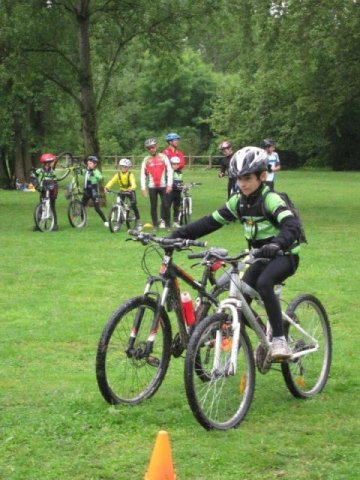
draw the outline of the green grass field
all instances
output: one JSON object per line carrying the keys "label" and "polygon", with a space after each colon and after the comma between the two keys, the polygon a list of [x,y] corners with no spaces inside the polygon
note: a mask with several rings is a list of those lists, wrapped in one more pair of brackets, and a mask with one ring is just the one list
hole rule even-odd
{"label": "green grass field", "polygon": [[[331,375],[325,390],[315,398],[305,402],[294,398],[287,390],[280,372],[273,370],[266,375],[257,374],[255,398],[247,417],[238,429],[225,432],[206,432],[195,420],[187,404],[183,384],[183,359],[173,359],[164,383],[153,398],[136,407],[112,407],[103,400],[97,388],[94,368],[97,343],[104,325],[113,310],[127,298],[142,292],[145,276],[139,265],[144,248],[136,242],[125,242],[126,233],[112,234],[103,226],[93,209],[89,209],[89,222],[86,229],[77,231],[71,228],[66,217],[66,202],[62,191],[58,199],[59,232],[46,234],[31,231],[33,210],[38,200],[38,194],[0,190],[1,300],[0,397],[1,418],[0,431],[0,479],[13,480],[116,480],[143,480],[158,431],[169,431],[177,480],[304,479],[344,480],[358,479],[360,472],[359,359],[360,263],[359,240],[360,173],[342,173],[311,171],[285,171],[279,173],[277,188],[288,192],[302,214],[309,242],[302,250],[300,267],[296,276],[288,280],[283,298],[288,301],[298,293],[307,292],[317,295],[326,307],[332,325],[334,348]],[[222,205],[226,193],[226,180],[219,180],[213,170],[184,171],[185,180],[201,181],[203,185],[193,191],[196,218]],[[245,246],[241,226],[237,224],[222,229],[207,238],[210,245],[226,247],[234,255]],[[150,220],[148,202],[138,194],[143,223]],[[188,268],[192,262],[182,253],[175,258]]]}

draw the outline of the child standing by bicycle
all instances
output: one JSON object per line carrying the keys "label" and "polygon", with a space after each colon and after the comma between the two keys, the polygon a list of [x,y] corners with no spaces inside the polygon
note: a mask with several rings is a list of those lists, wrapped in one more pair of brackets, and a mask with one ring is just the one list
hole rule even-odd
{"label": "child standing by bicycle", "polygon": [[[265,184],[267,171],[268,157],[266,151],[260,148],[250,146],[241,149],[235,153],[230,163],[229,172],[233,176],[237,178],[241,194],[232,196],[225,205],[211,214],[177,230],[171,234],[172,238],[183,238],[196,239],[219,229],[226,224],[238,220],[243,224],[245,236],[249,247],[259,249],[258,257],[270,259],[265,263],[259,260],[251,265],[244,274],[243,280],[261,295],[272,329],[271,359],[275,361],[289,358],[292,353],[287,343],[284,333],[280,303],[274,291],[274,285],[282,283],[287,278],[296,272],[299,262],[299,249],[300,225],[298,221],[278,194],[274,192],[269,193],[269,187]],[[273,222],[265,215],[264,208],[271,217]],[[250,301],[250,297],[245,298]]]}
{"label": "child standing by bicycle", "polygon": [[136,191],[135,193],[136,186],[136,182],[134,174],[130,169],[133,163],[127,158],[121,158],[119,164],[120,172],[114,175],[105,186],[106,193],[115,183],[119,186],[120,192],[120,197],[123,201],[127,195],[130,199],[130,205],[134,212],[136,221],[135,227],[139,229],[141,228],[140,217],[139,211],[137,206]]}
{"label": "child standing by bicycle", "polygon": [[[58,184],[56,174],[54,169],[55,163],[57,157],[51,153],[45,153],[40,156],[40,160],[42,167],[37,169],[32,172],[31,176],[32,182],[34,186],[40,193],[40,201],[45,197],[46,193],[46,189],[49,189],[50,197],[50,206],[52,211],[54,215],[54,225],[51,231],[58,231],[56,207],[55,206],[56,200],[58,193]],[[41,231],[36,224],[33,228],[33,231]]]}
{"label": "child standing by bicycle", "polygon": [[95,210],[103,221],[105,227],[110,227],[103,212],[100,207],[99,188],[99,184],[102,180],[103,177],[101,172],[97,167],[99,162],[97,156],[88,156],[85,161],[86,169],[81,171],[84,176],[84,190],[82,200],[83,205],[86,206],[90,199],[93,201],[94,206]]}

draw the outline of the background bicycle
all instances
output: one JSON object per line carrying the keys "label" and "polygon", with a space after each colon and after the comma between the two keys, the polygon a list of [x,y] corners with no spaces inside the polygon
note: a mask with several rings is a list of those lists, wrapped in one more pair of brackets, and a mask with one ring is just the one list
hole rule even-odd
{"label": "background bicycle", "polygon": [[116,198],[110,210],[108,222],[109,224],[109,228],[112,233],[116,233],[120,231],[122,225],[125,223],[128,229],[134,229],[136,224],[136,219],[135,214],[131,206],[131,202],[129,193],[125,192],[121,192],[112,190],[107,191],[116,195]]}
{"label": "background bicycle", "polygon": [[67,188],[66,197],[69,201],[67,212],[68,218],[70,225],[74,228],[82,228],[86,226],[87,222],[87,215],[86,210],[81,200],[82,194],[83,193],[80,188],[79,180],[80,166],[69,167],[68,172],[72,171],[72,176],[71,181]]}
{"label": "background bicycle", "polygon": [[[188,401],[195,417],[204,428],[224,430],[238,426],[245,416],[252,402],[255,385],[255,365],[261,374],[267,373],[274,365],[271,361],[270,348],[272,336],[269,322],[264,323],[260,315],[245,300],[244,293],[254,299],[258,307],[264,307],[259,294],[239,278],[238,260],[250,254],[246,251],[235,257],[228,257],[225,250],[217,259],[231,265],[230,277],[229,298],[222,300],[217,313],[209,316],[197,325],[191,337],[186,355],[184,379]],[[326,312],[320,301],[314,295],[304,294],[296,297],[282,313],[286,337],[292,352],[291,357],[281,363],[281,370],[288,389],[295,397],[304,399],[309,398],[320,392],[326,384],[330,369],[332,353],[332,339],[330,326]],[[254,352],[246,326],[252,327],[250,331],[259,342]],[[216,258],[212,252],[207,251],[193,256],[202,257],[207,262],[210,256]],[[249,262],[269,260],[257,259],[250,255]],[[205,370],[208,374],[200,376],[198,372],[200,362],[202,374]],[[275,291],[281,296],[281,285]]]}
{"label": "background bicycle", "polygon": [[50,192],[54,190],[55,186],[55,182],[51,180],[44,180],[42,184],[41,188],[44,192],[44,195],[41,200],[36,206],[34,212],[34,221],[36,226],[39,230],[43,232],[47,232],[53,230],[55,222],[55,217],[52,209],[50,203]]}
{"label": "background bicycle", "polygon": [[185,183],[182,188],[181,195],[181,199],[179,215],[179,221],[180,225],[186,225],[192,222],[191,221],[193,207],[193,201],[191,193],[191,189],[202,184],[198,182],[193,182],[191,183]]}
{"label": "background bicycle", "polygon": [[[142,232],[130,231],[135,240],[146,246],[142,260],[142,267],[148,276],[143,295],[131,298],[123,303],[113,314],[105,326],[98,345],[96,360],[96,373],[99,390],[107,402],[114,404],[137,404],[153,395],[160,386],[167,372],[171,355],[176,358],[181,356],[187,346],[192,328],[193,319],[197,323],[208,314],[212,306],[216,307],[219,299],[229,285],[223,285],[221,279],[215,280],[216,265],[204,262],[201,280],[196,279],[173,262],[174,251],[180,251],[195,246],[205,246],[204,242],[179,239],[169,239],[158,237]],[[179,280],[184,282],[198,293],[194,318],[190,321],[182,307]],[[148,267],[148,258],[154,253],[161,258],[160,273],[153,276]],[[177,331],[173,336],[172,327],[175,323]],[[198,371],[201,376],[201,368],[198,364]]]}

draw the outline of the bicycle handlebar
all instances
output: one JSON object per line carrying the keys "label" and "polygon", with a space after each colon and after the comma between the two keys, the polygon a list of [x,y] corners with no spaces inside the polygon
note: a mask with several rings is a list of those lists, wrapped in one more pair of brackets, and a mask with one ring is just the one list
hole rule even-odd
{"label": "bicycle handlebar", "polygon": [[148,245],[151,241],[157,243],[164,248],[168,248],[172,249],[179,250],[185,249],[193,246],[196,247],[201,247],[203,248],[207,246],[207,242],[205,242],[194,240],[178,238],[174,239],[163,237],[158,237],[154,235],[148,233],[140,232],[136,230],[128,230],[129,235],[136,238],[132,239],[135,241],[140,241],[144,245]]}
{"label": "bicycle handlebar", "polygon": [[[240,252],[237,256],[228,256],[228,251],[225,249],[215,247],[199,253],[192,253],[188,255],[188,259],[204,259],[204,261],[216,261],[220,260],[226,263],[235,263],[247,256],[251,257],[247,263],[254,263],[258,261],[265,261],[269,262],[271,259],[261,256],[261,249],[253,249],[249,251]],[[281,250],[279,250],[276,256],[283,256],[284,252]]]}

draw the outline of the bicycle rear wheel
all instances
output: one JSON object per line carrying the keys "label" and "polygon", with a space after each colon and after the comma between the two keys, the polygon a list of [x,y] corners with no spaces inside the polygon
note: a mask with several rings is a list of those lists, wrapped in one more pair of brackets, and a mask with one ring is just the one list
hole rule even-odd
{"label": "bicycle rear wheel", "polygon": [[291,348],[294,353],[307,350],[315,346],[316,341],[318,344],[318,350],[283,364],[281,366],[285,382],[289,390],[295,397],[305,399],[313,396],[321,391],[324,387],[328,379],[331,364],[332,352],[332,339],[330,325],[325,309],[319,300],[315,297],[308,294],[304,294],[295,298],[288,307],[286,313],[314,339],[313,341],[300,332],[288,322],[284,322],[285,335]]}
{"label": "bicycle rear wheel", "polygon": [[37,227],[43,232],[51,231],[53,229],[55,222],[55,220],[53,212],[50,207],[49,210],[48,215],[45,215],[43,204],[41,201],[36,207],[34,213],[34,220]]}
{"label": "bicycle rear wheel", "polygon": [[[171,339],[171,327],[169,319],[165,311],[161,318],[154,343],[152,353],[144,356],[144,350],[156,309],[156,303],[153,299],[140,296],[131,299],[121,306],[111,317],[103,330],[98,347],[96,361],[96,372],[97,382],[101,393],[105,400],[111,404],[117,404],[122,403],[135,405],[155,394],[164,379],[170,361]],[[135,339],[132,334],[135,320],[140,320],[140,325]],[[129,344],[133,339],[134,344],[129,349]]]}
{"label": "bicycle rear wheel", "polygon": [[86,210],[84,206],[80,200],[73,200],[69,203],[68,210],[68,217],[70,224],[73,228],[82,228],[86,226],[87,222],[87,215]]}
{"label": "bicycle rear wheel", "polygon": [[109,226],[110,230],[112,233],[116,233],[120,231],[121,227],[124,222],[124,219],[123,214],[121,208],[117,206],[113,206],[110,211],[109,218],[108,223],[109,221]]}
{"label": "bicycle rear wheel", "polygon": [[[236,370],[234,375],[227,374],[226,368],[230,362],[232,342],[232,328],[228,321],[230,317],[226,314],[220,313],[208,317],[198,324],[190,339],[185,360],[185,387],[189,405],[198,422],[206,429],[214,429],[225,430],[238,427],[250,407],[254,392],[255,384],[255,369],[252,348],[248,337],[245,331],[240,333]],[[215,349],[215,340],[217,335],[220,335],[221,341],[220,363],[218,370],[213,368]],[[204,381],[197,372],[199,358],[201,358],[201,367],[203,371],[207,370],[208,381]]]}

